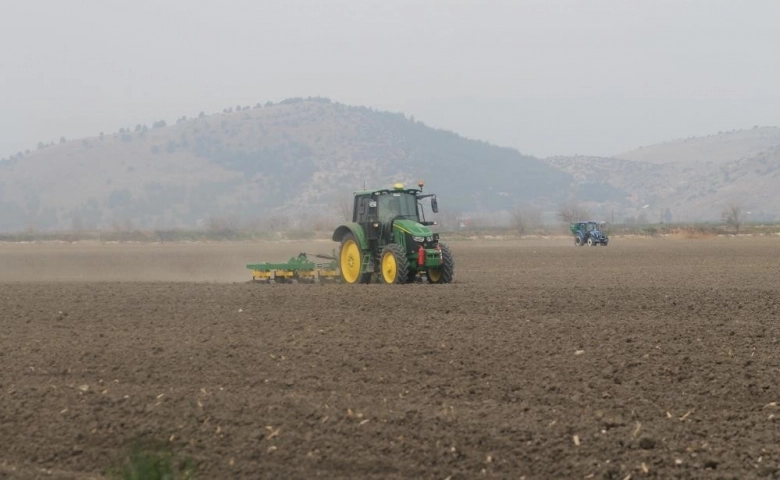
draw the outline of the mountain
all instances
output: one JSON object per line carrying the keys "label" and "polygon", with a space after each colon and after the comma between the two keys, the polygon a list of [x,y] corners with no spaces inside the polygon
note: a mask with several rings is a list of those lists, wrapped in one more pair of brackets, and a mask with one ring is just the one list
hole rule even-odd
{"label": "mountain", "polygon": [[614,157],[627,160],[660,164],[673,163],[680,165],[685,164],[700,164],[709,162],[718,165],[745,158],[755,157],[780,145],[780,128],[772,127],[756,127],[751,129],[726,132],[700,137],[692,137],[665,142],[614,155]]}
{"label": "mountain", "polygon": [[0,231],[111,228],[220,228],[244,225],[273,229],[296,227],[327,230],[343,220],[354,190],[426,180],[426,191],[438,194],[442,212],[437,219],[464,214],[493,216],[517,208],[533,207],[541,211],[545,220],[554,221],[557,211],[570,202],[582,205],[594,219],[642,223],[718,220],[726,207],[736,205],[743,209],[746,221],[780,221],[780,128],[761,127],[666,142],[607,157],[553,157],[541,159],[427,126],[401,114],[344,105],[320,98],[298,99],[249,107],[236,107],[190,119],[182,117],[170,126],[161,121],[87,138],[40,145],[37,150],[0,161]]}
{"label": "mountain", "polygon": [[554,208],[572,182],[572,176],[534,157],[429,127],[403,115],[344,105],[319,98],[289,99],[280,103],[227,109],[221,113],[190,119],[182,117],[173,126],[161,121],[105,135],[39,146],[38,150],[0,162],[0,230],[94,228],[168,228],[204,226],[204,222],[247,224],[274,219],[278,222],[321,222],[325,229],[339,221],[338,205],[348,200],[355,189],[389,186],[398,181],[416,185],[418,177],[426,180],[426,191],[438,193],[443,211],[496,211],[526,202]]}
{"label": "mountain", "polygon": [[744,211],[746,221],[780,221],[780,195],[777,191],[780,186],[780,128],[767,127],[749,129],[672,141],[645,147],[611,157],[552,157],[544,160],[549,165],[572,175],[575,179],[570,191],[571,195],[599,217],[619,221],[636,221],[640,223],[666,221],[685,222],[720,219],[721,214],[728,206],[737,205]]}

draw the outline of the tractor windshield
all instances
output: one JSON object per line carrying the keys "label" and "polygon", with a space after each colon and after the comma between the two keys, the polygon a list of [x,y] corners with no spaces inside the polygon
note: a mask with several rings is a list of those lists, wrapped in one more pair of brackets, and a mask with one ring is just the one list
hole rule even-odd
{"label": "tractor windshield", "polygon": [[388,222],[397,217],[401,217],[417,221],[419,218],[417,208],[417,200],[415,195],[404,192],[390,192],[379,195],[378,199],[378,212],[381,221]]}

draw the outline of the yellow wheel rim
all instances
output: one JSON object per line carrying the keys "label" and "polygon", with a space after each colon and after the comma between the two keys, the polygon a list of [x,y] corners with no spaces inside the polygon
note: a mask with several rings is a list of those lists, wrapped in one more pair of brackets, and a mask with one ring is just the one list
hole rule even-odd
{"label": "yellow wheel rim", "polygon": [[389,284],[394,283],[397,275],[397,265],[395,257],[392,252],[384,252],[381,263],[382,271],[383,278],[385,282]]}
{"label": "yellow wheel rim", "polygon": [[441,275],[441,270],[439,269],[429,269],[427,272],[430,281],[435,283],[440,281]]}
{"label": "yellow wheel rim", "polygon": [[361,269],[361,258],[360,249],[355,241],[351,239],[348,240],[342,245],[340,257],[340,266],[343,279],[348,283],[356,283],[360,275]]}

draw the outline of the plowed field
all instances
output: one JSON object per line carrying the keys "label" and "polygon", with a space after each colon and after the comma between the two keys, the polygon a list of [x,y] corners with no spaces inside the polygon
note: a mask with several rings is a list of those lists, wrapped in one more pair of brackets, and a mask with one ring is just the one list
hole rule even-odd
{"label": "plowed field", "polygon": [[250,285],[244,263],[285,260],[301,251],[330,253],[333,243],[125,245],[0,245],[0,478],[102,478],[134,447],[169,449],[177,459],[193,462],[196,478],[617,478],[780,478],[780,237],[697,240],[614,239],[609,247],[574,247],[569,240],[452,242],[457,281],[450,285]]}

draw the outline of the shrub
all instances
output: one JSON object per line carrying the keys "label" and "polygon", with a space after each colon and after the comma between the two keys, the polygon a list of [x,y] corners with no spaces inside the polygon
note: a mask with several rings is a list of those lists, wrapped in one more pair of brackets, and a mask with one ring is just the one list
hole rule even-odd
{"label": "shrub", "polygon": [[188,479],[193,478],[194,472],[194,466],[189,459],[177,460],[166,445],[145,447],[134,446],[128,456],[108,472],[110,478],[125,480],[165,480]]}

